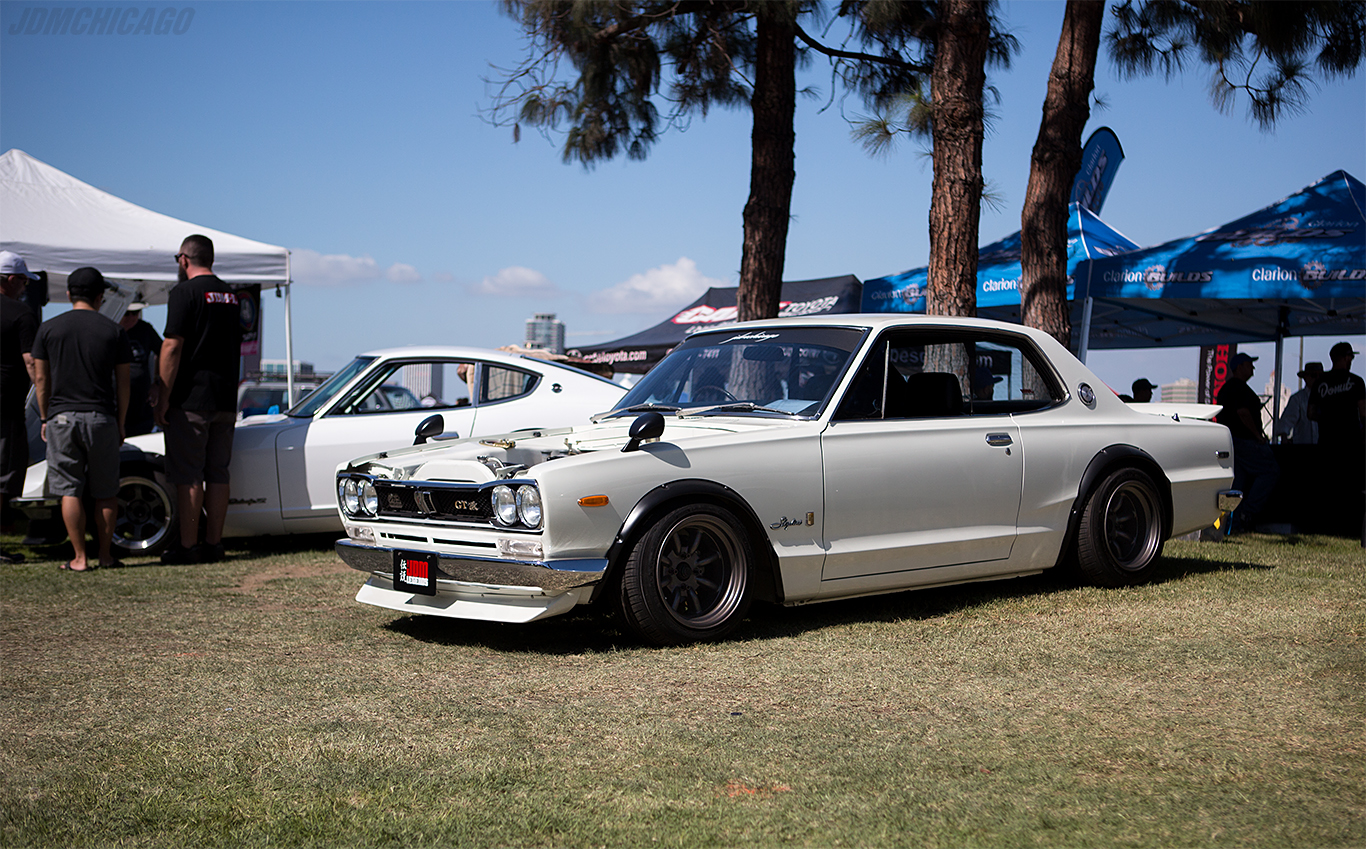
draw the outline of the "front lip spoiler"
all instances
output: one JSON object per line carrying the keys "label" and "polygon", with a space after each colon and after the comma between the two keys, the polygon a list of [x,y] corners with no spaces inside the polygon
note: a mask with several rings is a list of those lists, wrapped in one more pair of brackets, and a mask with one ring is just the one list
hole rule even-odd
{"label": "front lip spoiler", "polygon": [[[536,589],[551,593],[557,593],[595,583],[605,575],[608,563],[607,558],[540,561],[521,561],[448,555],[432,552],[438,556],[437,570],[447,581],[485,586]],[[383,575],[393,575],[394,552],[401,549],[365,545],[343,538],[335,543],[335,551],[348,566],[362,572]],[[443,577],[437,577],[438,585]]]}

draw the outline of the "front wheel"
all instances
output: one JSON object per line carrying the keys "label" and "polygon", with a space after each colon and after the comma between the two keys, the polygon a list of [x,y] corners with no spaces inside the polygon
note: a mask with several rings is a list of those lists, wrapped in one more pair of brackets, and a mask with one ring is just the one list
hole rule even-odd
{"label": "front wheel", "polygon": [[676,645],[697,641],[719,639],[737,628],[749,607],[753,553],[748,535],[731,511],[714,505],[694,504],[674,509],[655,522],[633,548],[622,575],[620,609],[627,624],[643,638],[658,645]]}
{"label": "front wheel", "polygon": [[1151,477],[1138,469],[1129,468],[1116,471],[1107,476],[1088,498],[1079,524],[1077,544],[1077,566],[1084,577],[1095,584],[1112,587],[1136,584],[1149,578],[1161,553],[1164,541],[1161,498]]}
{"label": "front wheel", "polygon": [[174,491],[160,474],[150,469],[125,470],[119,484],[117,513],[112,542],[116,553],[123,555],[156,555],[166,549],[175,536],[176,523]]}

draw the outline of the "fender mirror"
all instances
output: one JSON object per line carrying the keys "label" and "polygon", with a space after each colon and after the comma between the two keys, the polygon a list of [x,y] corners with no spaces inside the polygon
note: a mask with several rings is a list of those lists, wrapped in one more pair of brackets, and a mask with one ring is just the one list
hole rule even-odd
{"label": "fender mirror", "polygon": [[634,420],[629,430],[630,439],[622,449],[624,453],[638,450],[642,442],[658,440],[665,428],[665,419],[659,412],[646,412]]}
{"label": "fender mirror", "polygon": [[415,436],[414,445],[425,444],[429,439],[439,435],[444,431],[444,417],[440,414],[434,414],[421,421],[415,429]]}

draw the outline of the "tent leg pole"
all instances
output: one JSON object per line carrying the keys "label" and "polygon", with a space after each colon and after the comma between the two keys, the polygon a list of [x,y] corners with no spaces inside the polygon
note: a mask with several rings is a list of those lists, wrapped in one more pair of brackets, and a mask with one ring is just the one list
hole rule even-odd
{"label": "tent leg pole", "polygon": [[1078,359],[1085,365],[1089,348],[1089,339],[1093,308],[1093,299],[1088,295],[1084,300],[1081,335],[1078,350]]}
{"label": "tent leg pole", "polygon": [[1275,344],[1275,357],[1276,361],[1273,384],[1272,417],[1271,431],[1273,443],[1275,440],[1275,429],[1280,417],[1281,409],[1281,393],[1283,370],[1284,340],[1288,323],[1289,308],[1283,305],[1279,309],[1279,318],[1277,326]]}
{"label": "tent leg pole", "polygon": [[284,309],[285,326],[286,382],[288,408],[292,408],[295,402],[295,396],[293,366],[292,333],[292,313],[291,306],[292,278],[290,266],[290,254],[286,254],[285,302]]}

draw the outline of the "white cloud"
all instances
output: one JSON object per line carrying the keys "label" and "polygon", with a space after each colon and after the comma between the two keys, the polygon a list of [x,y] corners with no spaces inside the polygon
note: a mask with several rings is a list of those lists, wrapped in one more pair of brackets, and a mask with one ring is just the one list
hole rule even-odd
{"label": "white cloud", "polygon": [[355,257],[343,254],[324,255],[308,249],[292,249],[291,254],[291,274],[295,282],[307,285],[333,286],[364,283],[386,280],[395,283],[413,283],[422,281],[422,277],[415,267],[402,263],[395,263],[384,271],[371,256]]}
{"label": "white cloud", "polygon": [[673,264],[661,266],[633,276],[615,286],[592,293],[589,300],[590,310],[596,313],[621,314],[656,314],[684,306],[697,298],[709,288],[728,285],[726,281],[707,277],[700,272],[693,260],[683,257]]}
{"label": "white cloud", "polygon": [[396,263],[389,268],[385,274],[386,279],[390,282],[401,284],[408,284],[421,282],[423,278],[416,268],[410,265],[402,263]]}
{"label": "white cloud", "polygon": [[501,297],[540,297],[557,295],[558,291],[554,284],[542,273],[533,269],[517,266],[512,266],[486,277],[479,283],[472,285],[469,289],[476,294],[489,295]]}

